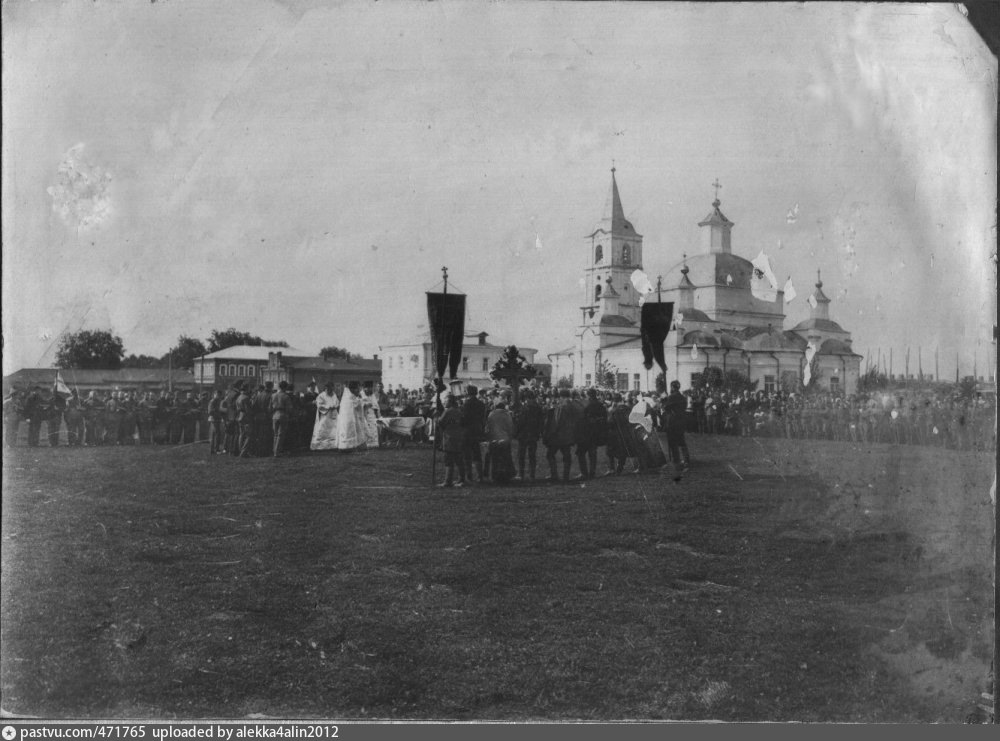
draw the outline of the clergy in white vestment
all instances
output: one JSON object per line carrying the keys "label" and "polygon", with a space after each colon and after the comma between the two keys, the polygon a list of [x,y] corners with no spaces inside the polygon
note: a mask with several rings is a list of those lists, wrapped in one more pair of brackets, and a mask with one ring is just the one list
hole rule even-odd
{"label": "clergy in white vestment", "polygon": [[366,446],[370,448],[375,448],[379,447],[379,431],[377,421],[379,415],[378,406],[378,398],[372,391],[371,386],[367,386],[362,393],[362,405],[364,421],[365,437]]}
{"label": "clergy in white vestment", "polygon": [[310,448],[314,450],[326,450],[337,449],[338,414],[340,401],[336,396],[334,384],[331,382],[326,384],[325,390],[318,395],[315,402],[316,408],[316,416]]}
{"label": "clergy in white vestment", "polygon": [[357,449],[365,444],[366,437],[359,382],[351,381],[343,392],[340,402],[337,424],[337,449],[348,451]]}

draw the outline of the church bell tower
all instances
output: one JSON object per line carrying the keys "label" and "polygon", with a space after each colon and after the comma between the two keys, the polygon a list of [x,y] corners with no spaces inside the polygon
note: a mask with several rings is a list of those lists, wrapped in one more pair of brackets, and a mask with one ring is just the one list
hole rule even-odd
{"label": "church bell tower", "polygon": [[639,295],[630,281],[631,274],[642,267],[642,237],[625,217],[615,176],[616,168],[612,167],[610,189],[602,217],[592,232],[585,239],[587,262],[584,271],[584,301],[582,307],[582,326],[600,325],[602,317],[619,316],[638,325],[640,312]]}

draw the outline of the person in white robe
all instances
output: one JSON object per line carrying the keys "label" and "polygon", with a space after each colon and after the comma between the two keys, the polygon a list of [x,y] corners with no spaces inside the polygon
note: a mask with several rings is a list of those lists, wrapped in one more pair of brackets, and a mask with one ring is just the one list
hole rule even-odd
{"label": "person in white robe", "polygon": [[337,424],[337,448],[346,451],[353,451],[365,445],[366,436],[359,382],[351,381],[343,392],[340,402]]}
{"label": "person in white robe", "polygon": [[378,398],[373,392],[371,386],[366,386],[361,396],[364,421],[365,439],[367,448],[375,448],[379,447],[379,429],[377,421],[379,415]]}
{"label": "person in white robe", "polygon": [[334,384],[331,382],[326,384],[324,391],[319,394],[315,400],[316,410],[316,416],[310,448],[314,450],[323,450],[338,449],[337,438],[339,407],[340,401],[336,396]]}

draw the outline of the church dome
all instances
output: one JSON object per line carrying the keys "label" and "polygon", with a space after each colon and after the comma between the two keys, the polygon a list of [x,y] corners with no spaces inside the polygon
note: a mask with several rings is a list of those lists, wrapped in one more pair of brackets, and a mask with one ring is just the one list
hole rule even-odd
{"label": "church dome", "polygon": [[799,336],[791,332],[780,331],[770,332],[765,330],[744,341],[744,348],[748,350],[767,351],[801,351],[806,348],[807,342]]}
{"label": "church dome", "polygon": [[686,309],[682,309],[677,312],[677,318],[682,323],[716,323],[709,316],[699,309],[690,308]]}
{"label": "church dome", "polygon": [[815,329],[818,330],[835,332],[847,334],[845,330],[838,324],[832,320],[820,318],[809,318],[796,325],[791,331],[803,331]]}
{"label": "church dome", "polygon": [[[706,253],[687,257],[686,264],[689,270],[687,277],[696,287],[713,286],[726,286],[749,290],[754,267],[751,261],[731,253]],[[664,278],[664,284],[674,285],[682,281],[685,276],[682,274],[683,264],[679,263],[668,271]]]}
{"label": "church dome", "polygon": [[691,346],[696,344],[700,347],[728,349],[743,349],[743,343],[737,338],[727,333],[714,333],[701,330],[694,330],[689,332],[685,333],[681,346]]}
{"label": "church dome", "polygon": [[828,339],[821,344],[818,350],[818,354],[825,355],[846,355],[851,356],[855,354],[849,345],[844,341],[833,339]]}

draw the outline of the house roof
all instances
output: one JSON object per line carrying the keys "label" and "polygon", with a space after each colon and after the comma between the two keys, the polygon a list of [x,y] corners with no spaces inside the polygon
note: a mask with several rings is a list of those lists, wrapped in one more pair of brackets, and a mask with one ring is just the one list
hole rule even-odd
{"label": "house roof", "polygon": [[284,358],[303,357],[310,357],[316,354],[291,347],[276,347],[241,345],[236,345],[201,356],[205,359],[244,360],[267,361],[270,352],[280,352]]}
{"label": "house roof", "polygon": [[132,385],[165,384],[194,384],[197,379],[190,371],[178,369],[118,369],[62,370],[51,368],[28,368],[19,370],[3,379],[4,386],[21,388],[37,385],[45,387],[50,386],[55,382],[57,373],[61,373],[64,381],[70,388],[78,385],[89,386],[114,386],[127,387]]}
{"label": "house roof", "polygon": [[318,372],[349,372],[353,371],[360,372],[380,372],[382,367],[382,361],[371,359],[346,359],[340,358],[325,360],[320,357],[308,357],[306,358],[292,358],[283,363],[286,367],[290,367],[299,370],[314,370]]}

